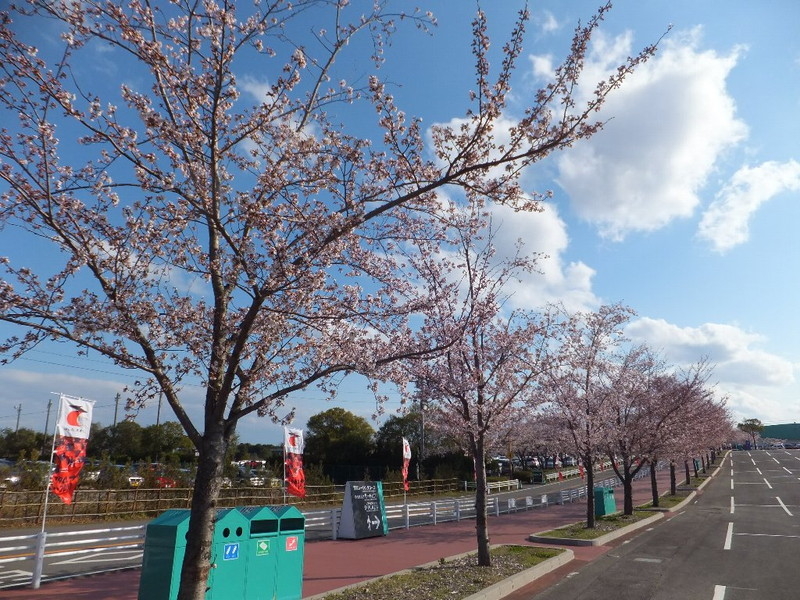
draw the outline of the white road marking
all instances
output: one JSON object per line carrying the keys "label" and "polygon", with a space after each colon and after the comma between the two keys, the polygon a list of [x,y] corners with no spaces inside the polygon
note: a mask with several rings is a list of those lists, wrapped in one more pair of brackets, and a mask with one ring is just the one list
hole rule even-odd
{"label": "white road marking", "polygon": [[723,550],[730,550],[732,541],[733,531],[733,522],[729,522],[728,526],[724,545]]}
{"label": "white road marking", "polygon": [[751,463],[752,461],[753,465],[756,465],[756,461],[755,463],[754,459],[751,458]]}
{"label": "white road marking", "polygon": [[658,563],[664,562],[661,560],[663,559],[649,558],[635,558],[634,561],[637,562]]}
{"label": "white road marking", "polygon": [[734,480],[735,479],[731,478],[730,483],[730,489],[733,490],[734,488]]}
{"label": "white road marking", "polygon": [[790,538],[795,539],[800,538],[800,535],[771,534],[751,533],[736,533],[735,535],[739,536],[756,537],[761,537],[784,538]]}
{"label": "white road marking", "polygon": [[767,480],[768,479],[764,478],[764,481],[769,488],[769,489],[773,489],[771,485]]}
{"label": "white road marking", "polygon": [[712,600],[724,600],[726,590],[726,586],[715,585],[714,592]]}
{"label": "white road marking", "polygon": [[792,470],[791,472],[788,468],[784,467],[783,468],[784,470],[791,474],[792,474]]}
{"label": "white road marking", "polygon": [[76,557],[62,561],[49,563],[52,565],[59,565],[75,563],[95,563],[112,562],[122,560],[141,560],[144,553],[140,550],[133,551],[105,552],[99,555],[84,556]]}
{"label": "white road marking", "polygon": [[780,464],[780,461],[774,457],[771,458],[777,463]]}
{"label": "white road marking", "polygon": [[731,496],[730,501],[730,514],[734,514],[734,509],[735,505],[734,502],[734,498],[735,497]]}
{"label": "white road marking", "polygon": [[32,572],[21,570],[5,570],[0,573],[0,582],[9,582],[30,580],[32,576]]}
{"label": "white road marking", "polygon": [[763,475],[759,468],[756,468],[757,471],[759,475]]}
{"label": "white road marking", "polygon": [[783,509],[789,516],[793,516],[793,514],[789,511],[787,507],[780,498],[781,497],[776,497],[776,498]]}

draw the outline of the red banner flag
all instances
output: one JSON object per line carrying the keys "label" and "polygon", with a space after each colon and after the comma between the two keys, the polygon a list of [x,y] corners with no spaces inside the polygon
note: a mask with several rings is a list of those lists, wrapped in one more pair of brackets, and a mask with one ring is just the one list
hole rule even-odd
{"label": "red banner flag", "polygon": [[285,435],[284,448],[286,492],[303,499],[306,495],[302,456],[304,448],[303,431],[299,429],[284,428]]}
{"label": "red banner flag", "polygon": [[67,504],[71,504],[79,481],[80,474],[85,462],[88,439],[91,426],[93,402],[61,395],[60,401],[59,418],[56,425],[57,436],[54,448],[54,457],[55,469],[51,477],[51,491]]}
{"label": "red banner flag", "polygon": [[403,461],[402,466],[403,488],[405,491],[409,491],[408,473],[411,456],[411,448],[409,443],[406,438],[402,438],[402,455]]}

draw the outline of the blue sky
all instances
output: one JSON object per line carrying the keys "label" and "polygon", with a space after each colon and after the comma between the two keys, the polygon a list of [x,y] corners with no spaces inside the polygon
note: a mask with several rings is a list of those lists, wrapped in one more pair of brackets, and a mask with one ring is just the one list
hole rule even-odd
{"label": "blue sky", "polygon": [[[513,302],[530,308],[556,299],[575,309],[593,309],[604,303],[623,302],[639,313],[627,331],[634,341],[646,341],[674,364],[689,364],[706,355],[716,366],[713,378],[737,419],[756,417],[767,423],[800,421],[800,301],[800,244],[795,230],[800,220],[800,39],[797,35],[800,5],[794,0],[768,2],[672,0],[617,1],[594,43],[587,64],[587,78],[592,84],[623,60],[667,32],[656,55],[614,94],[601,115],[609,121],[599,135],[543,162],[523,176],[527,189],[554,192],[543,213],[524,215],[495,210],[502,245],[523,237],[529,250],[548,254],[540,275],[531,276],[514,290]],[[386,54],[385,74],[392,82],[396,103],[409,115],[420,116],[426,126],[462,118],[474,80],[469,43],[474,2],[443,0],[419,3],[440,21],[432,36],[401,29]],[[99,357],[78,360],[67,346],[54,344],[38,349],[14,364],[0,368],[0,428],[16,427],[17,407],[21,405],[20,425],[42,430],[50,392],[61,392],[97,400],[95,419],[107,425],[113,420],[114,395],[134,378],[111,367]],[[528,98],[565,54],[576,22],[590,18],[597,2],[573,1],[534,2],[524,52],[519,62],[509,114],[520,114]],[[497,64],[520,1],[485,1]],[[337,404],[368,418],[375,412],[375,400],[360,379],[343,380]],[[243,441],[278,442],[280,428],[254,416],[238,428]],[[298,408],[296,426],[303,427],[308,416],[330,407],[314,388],[290,398]],[[245,93],[255,94],[266,76],[256,69],[240,75]],[[137,420],[145,426],[157,419],[154,405],[141,412]],[[12,237],[1,233],[0,256],[12,253]],[[185,390],[190,406],[199,406],[201,388]],[[386,408],[389,415],[400,405],[394,400]],[[164,406],[162,421],[170,417]]]}

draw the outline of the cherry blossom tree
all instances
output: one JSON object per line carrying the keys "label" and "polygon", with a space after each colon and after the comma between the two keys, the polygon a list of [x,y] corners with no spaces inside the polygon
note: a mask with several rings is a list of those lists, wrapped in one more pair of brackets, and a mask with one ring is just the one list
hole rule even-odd
{"label": "cherry blossom tree", "polygon": [[704,454],[710,448],[720,447],[730,436],[733,426],[732,418],[726,406],[726,397],[717,398],[712,387],[706,384],[709,373],[706,365],[702,361],[686,372],[682,380],[676,382],[674,393],[682,398],[682,406],[675,416],[663,441],[662,455],[670,460],[670,494],[675,495],[677,490],[676,463],[683,462],[687,486],[691,479],[689,461],[696,457]]}
{"label": "cherry blossom tree", "polygon": [[714,392],[706,385],[713,368],[704,359],[687,369],[676,369],[670,372],[670,367],[645,344],[629,350],[613,368],[615,372],[609,391],[610,410],[612,417],[607,435],[607,451],[615,471],[623,486],[623,512],[627,515],[634,514],[632,483],[638,472],[646,465],[650,465],[653,504],[657,506],[659,497],[655,469],[660,456],[667,455],[675,430],[686,429],[682,422],[689,415],[692,419],[692,430],[696,421],[706,419],[695,410],[698,405],[704,406]]}
{"label": "cherry blossom tree", "polygon": [[612,374],[607,398],[611,419],[608,424],[605,447],[613,469],[622,483],[623,495],[623,515],[633,515],[632,483],[636,475],[655,455],[655,443],[659,428],[666,416],[659,411],[664,407],[658,391],[664,365],[647,346],[642,345],[631,349],[623,355],[618,363],[611,366]]}
{"label": "cherry blossom tree", "polygon": [[[614,414],[609,391],[613,380],[620,347],[624,340],[623,329],[634,313],[630,308],[616,304],[603,306],[595,312],[580,312],[567,316],[557,346],[555,362],[556,367],[547,373],[548,379],[542,387],[543,398],[548,404],[545,411],[549,418],[560,424],[564,442],[579,459],[584,466],[588,491],[594,488],[594,461],[605,454],[607,437]],[[586,521],[589,528],[595,526],[594,495],[588,492]]]}
{"label": "cherry blossom tree", "polygon": [[[520,175],[528,165],[599,131],[593,116],[632,70],[656,50],[651,45],[621,65],[580,105],[573,92],[580,83],[588,44],[610,5],[576,29],[569,55],[516,119],[506,105],[529,14],[523,11],[507,42],[499,69],[489,67],[486,17],[479,12],[473,24],[476,84],[459,125],[431,127],[429,147],[420,120],[407,118],[388,91],[380,70],[385,42],[403,21],[425,29],[434,22],[431,14],[392,12],[393,2],[379,0],[364,11],[331,0],[269,0],[255,3],[134,0],[130,2],[29,0],[0,14],[0,157],[0,225],[50,257],[48,269],[32,268],[18,251],[0,259],[0,319],[20,332],[0,344],[6,363],[46,340],[60,340],[99,354],[142,376],[128,391],[132,409],[162,394],[199,454],[179,599],[203,599],[211,562],[211,536],[225,453],[241,418],[255,413],[290,422],[289,395],[315,383],[334,393],[333,375],[359,371],[374,380],[402,378],[392,365],[433,346],[413,336],[413,314],[437,301],[438,290],[418,285],[404,259],[421,242],[438,240],[440,195],[446,192],[468,206],[496,202],[521,210],[536,209],[537,195],[521,188]],[[472,350],[481,356],[483,342],[522,335],[515,324],[495,322],[473,329]],[[360,69],[362,86],[346,81],[343,54],[359,49],[358,37],[366,36],[372,55]],[[341,123],[353,112],[334,109],[353,103],[373,119],[368,135],[356,136]],[[114,92],[92,67],[102,54],[127,76]],[[203,417],[193,420],[185,404],[185,385],[199,382],[204,387]],[[253,73],[267,73],[268,81],[257,101],[242,93]],[[32,37],[44,29],[58,32],[40,48]]]}
{"label": "cherry blossom tree", "polygon": [[539,378],[548,367],[547,347],[552,334],[548,315],[507,309],[503,288],[520,270],[531,270],[535,265],[535,257],[498,260],[491,245],[492,235],[484,243],[470,224],[476,221],[468,214],[463,223],[452,217],[448,220],[454,224],[456,254],[434,256],[426,255],[425,262],[438,261],[442,264],[440,269],[424,269],[429,273],[439,273],[435,287],[440,291],[440,301],[423,310],[426,341],[443,350],[420,360],[411,360],[408,365],[411,376],[419,385],[418,393],[425,398],[432,424],[455,439],[462,440],[463,448],[474,461],[476,487],[475,500],[478,565],[491,566],[487,503],[488,495],[486,464],[487,451],[498,444],[512,420],[517,420],[523,407],[529,407],[536,396],[533,392]]}

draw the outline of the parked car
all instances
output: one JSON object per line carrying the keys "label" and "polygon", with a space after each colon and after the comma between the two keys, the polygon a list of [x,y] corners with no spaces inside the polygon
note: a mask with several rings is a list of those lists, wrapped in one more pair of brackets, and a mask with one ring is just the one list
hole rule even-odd
{"label": "parked car", "polygon": [[5,488],[9,486],[14,486],[19,484],[21,480],[21,476],[16,474],[12,474],[3,478],[2,483],[0,487]]}
{"label": "parked car", "polygon": [[562,465],[561,460],[557,457],[547,457],[545,464],[545,468],[548,469],[560,468]]}
{"label": "parked car", "polygon": [[530,457],[530,456],[525,458],[525,464],[526,468],[540,468],[540,462],[538,457]]}
{"label": "parked car", "polygon": [[177,482],[173,479],[169,477],[164,476],[160,476],[156,478],[156,485],[161,488],[173,488],[177,487]]}

